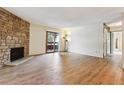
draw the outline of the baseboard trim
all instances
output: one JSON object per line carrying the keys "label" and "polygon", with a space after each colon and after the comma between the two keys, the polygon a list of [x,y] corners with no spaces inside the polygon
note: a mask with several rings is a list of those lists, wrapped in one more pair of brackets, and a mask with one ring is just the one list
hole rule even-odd
{"label": "baseboard trim", "polygon": [[91,57],[102,58],[103,60],[103,57],[90,55],[78,53],[74,52],[69,52],[68,50],[68,53],[72,53],[79,54]]}

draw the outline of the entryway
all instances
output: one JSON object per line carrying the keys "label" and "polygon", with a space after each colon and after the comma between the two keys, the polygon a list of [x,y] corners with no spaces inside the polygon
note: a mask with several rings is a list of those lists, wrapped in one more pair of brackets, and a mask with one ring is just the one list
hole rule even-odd
{"label": "entryway", "polygon": [[117,22],[109,24],[104,24],[104,52],[103,56],[106,57],[107,56],[118,55],[122,56],[122,32],[121,21]]}
{"label": "entryway", "polygon": [[55,32],[53,32],[47,31],[46,34],[46,53],[49,53],[58,52],[59,48],[59,33]]}
{"label": "entryway", "polygon": [[112,22],[109,22],[104,24],[103,37],[104,35],[103,39],[104,43],[103,44],[103,56],[105,60],[113,66],[113,68],[115,67],[119,67],[121,70],[122,66],[122,30],[123,32],[122,25],[122,21],[116,21]]}
{"label": "entryway", "polygon": [[112,46],[113,50],[112,51],[113,54],[122,55],[122,31],[116,31],[118,32],[114,32],[110,33],[112,34],[112,37],[111,37],[113,41]]}

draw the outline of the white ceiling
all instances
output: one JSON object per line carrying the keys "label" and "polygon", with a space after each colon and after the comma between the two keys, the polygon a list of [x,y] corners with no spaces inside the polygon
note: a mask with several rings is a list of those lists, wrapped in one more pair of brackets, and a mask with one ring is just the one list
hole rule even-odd
{"label": "white ceiling", "polygon": [[99,21],[103,22],[115,20],[119,20],[121,16],[121,12],[124,12],[124,8],[111,8],[113,7],[108,8],[96,7],[98,8],[89,7],[91,8],[81,7],[3,7],[6,9],[16,15],[30,22],[31,23],[45,25],[60,28],[67,28],[71,27],[80,26],[93,23]]}

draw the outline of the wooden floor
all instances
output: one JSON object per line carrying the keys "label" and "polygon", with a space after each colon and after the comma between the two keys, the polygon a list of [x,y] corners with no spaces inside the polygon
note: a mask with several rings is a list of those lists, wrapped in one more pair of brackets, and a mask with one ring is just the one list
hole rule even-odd
{"label": "wooden floor", "polygon": [[115,56],[104,59],[94,57],[86,56],[78,54],[70,53],[51,53],[53,54],[49,54],[37,56],[31,60],[23,64],[13,67],[4,67],[4,68],[0,70],[0,84],[17,84],[21,85],[23,84],[27,85],[44,84],[77,84],[75,85],[82,84],[86,84],[84,85],[91,84],[124,84],[124,72],[121,68],[121,57],[119,56]]}

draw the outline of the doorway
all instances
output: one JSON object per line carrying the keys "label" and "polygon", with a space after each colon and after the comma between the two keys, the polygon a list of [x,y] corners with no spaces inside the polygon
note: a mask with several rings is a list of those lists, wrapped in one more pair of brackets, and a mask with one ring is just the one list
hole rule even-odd
{"label": "doorway", "polygon": [[122,55],[122,31],[118,31],[116,32],[111,32],[112,36],[111,38],[112,40],[112,54],[121,55]]}
{"label": "doorway", "polygon": [[46,53],[51,53],[60,51],[59,50],[59,33],[55,32],[53,32],[47,31],[46,34]]}
{"label": "doorway", "polygon": [[104,37],[103,41],[104,39],[103,47],[104,51],[103,52],[103,57],[105,57],[115,55],[122,55],[122,30],[118,30],[114,29],[116,30],[111,30],[111,27],[105,24],[104,25],[104,35],[103,39]]}

